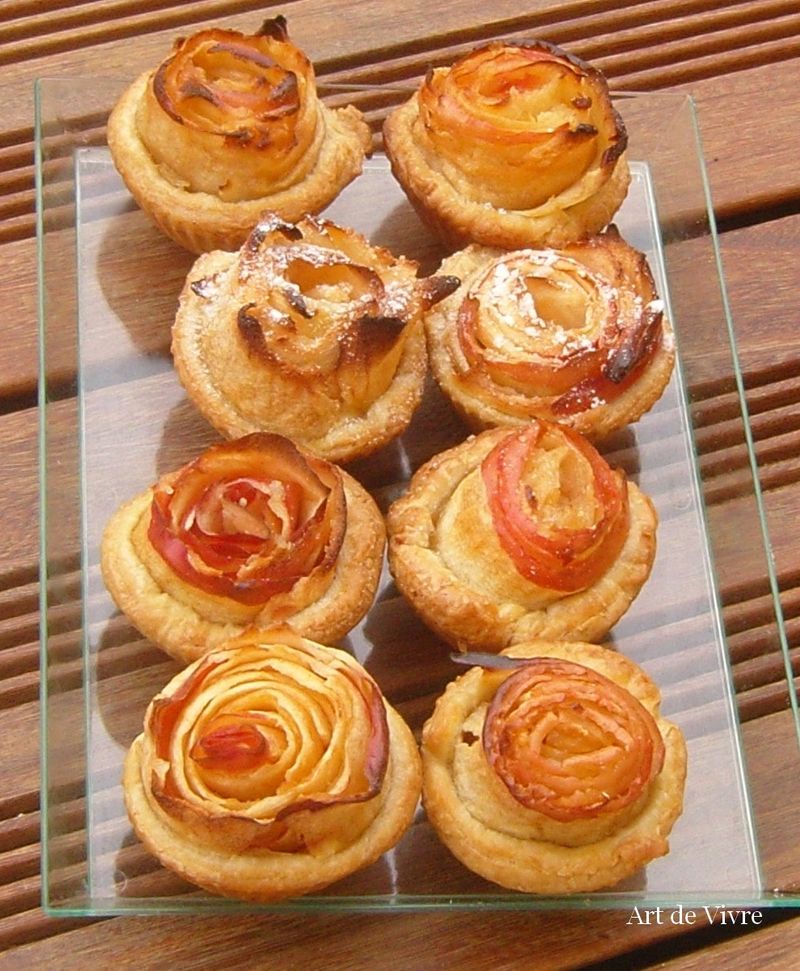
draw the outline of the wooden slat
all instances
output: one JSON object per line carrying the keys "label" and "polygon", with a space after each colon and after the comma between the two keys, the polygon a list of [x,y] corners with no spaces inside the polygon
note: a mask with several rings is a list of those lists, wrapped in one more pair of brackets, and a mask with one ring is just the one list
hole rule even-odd
{"label": "wooden slat", "polygon": [[6,332],[9,345],[15,348],[15,361],[0,362],[0,398],[10,398],[12,408],[18,396],[27,395],[29,404],[33,402],[33,396],[37,381],[38,361],[37,328],[37,271],[34,240],[27,239],[21,242],[7,243],[2,247],[3,256],[8,273],[0,285],[0,306],[3,320],[11,333]]}
{"label": "wooden slat", "polygon": [[658,967],[664,971],[705,971],[709,968],[757,968],[761,971],[786,971],[800,948],[800,919],[788,920],[784,918],[775,922],[767,921],[768,926],[758,932],[732,933],[730,927],[718,928],[714,938],[702,952],[685,954],[663,962],[659,962]]}

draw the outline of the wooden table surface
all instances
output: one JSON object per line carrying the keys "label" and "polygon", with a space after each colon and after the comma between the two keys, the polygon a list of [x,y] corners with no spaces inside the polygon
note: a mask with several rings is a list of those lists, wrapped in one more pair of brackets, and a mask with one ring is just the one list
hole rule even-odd
{"label": "wooden table surface", "polygon": [[[287,15],[293,40],[310,54],[322,79],[371,83],[420,78],[430,64],[443,64],[483,39],[537,36],[560,44],[601,67],[616,88],[628,90],[678,89],[692,93],[696,101],[743,370],[792,656],[800,652],[800,569],[797,562],[800,497],[800,339],[797,335],[796,295],[800,292],[800,173],[797,163],[800,108],[800,10],[795,0],[566,0],[453,1],[436,6],[422,0],[347,3],[340,0],[288,0],[283,5],[206,0],[190,4],[167,0],[8,0],[0,6],[0,83],[4,97],[0,125],[0,255],[6,270],[0,278],[0,316],[5,335],[0,363],[0,442],[3,447],[0,573],[0,966],[28,968],[188,967],[427,968],[726,967],[784,968],[800,946],[800,923],[789,910],[766,911],[761,927],[629,925],[629,911],[515,912],[174,917],[129,917],[100,920],[49,918],[39,909],[39,869],[37,592],[38,588],[36,283],[32,83],[37,76],[132,76],[158,61],[174,36],[214,23],[250,30],[264,15]],[[726,603],[728,629],[745,636],[763,623],[751,597]],[[779,675],[760,687],[752,682],[753,651],[734,656],[734,679],[742,695],[780,691]],[[743,731],[771,758],[770,717],[757,696]]]}

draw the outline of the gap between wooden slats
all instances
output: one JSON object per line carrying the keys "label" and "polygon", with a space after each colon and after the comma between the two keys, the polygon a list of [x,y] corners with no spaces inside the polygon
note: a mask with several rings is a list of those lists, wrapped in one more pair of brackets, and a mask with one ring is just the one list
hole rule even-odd
{"label": "gap between wooden slats", "polygon": [[[771,395],[780,395],[780,403],[793,400],[791,396],[796,393],[794,384],[800,376],[800,358],[794,358],[788,361],[771,363],[768,367],[748,371],[743,377],[748,403],[748,410],[765,410],[773,406],[770,402],[778,400]],[[733,379],[728,375],[720,379],[693,383],[691,390],[695,425],[700,417],[701,423],[710,425],[723,418],[739,412],[738,397]],[[726,409],[725,415],[721,409]]]}
{"label": "gap between wooden slats", "polygon": [[32,909],[16,913],[0,920],[0,951],[6,950],[56,936],[85,926],[89,923],[97,922],[98,918],[64,918],[47,917],[37,905]]}
{"label": "gap between wooden slats", "polygon": [[41,880],[38,874],[33,874],[4,885],[0,885],[0,919],[21,911],[27,910],[35,907],[40,903],[41,889]]}
{"label": "gap between wooden slats", "polygon": [[87,925],[87,919],[47,917],[40,908],[41,890],[41,880],[38,874],[16,881],[4,887],[0,887],[0,952],[17,946],[57,935]]}
{"label": "gap between wooden slats", "polygon": [[[15,884],[22,880],[38,876],[40,867],[40,850],[37,839],[32,842],[0,853],[0,887]],[[6,914],[0,908],[0,917],[6,916]]]}

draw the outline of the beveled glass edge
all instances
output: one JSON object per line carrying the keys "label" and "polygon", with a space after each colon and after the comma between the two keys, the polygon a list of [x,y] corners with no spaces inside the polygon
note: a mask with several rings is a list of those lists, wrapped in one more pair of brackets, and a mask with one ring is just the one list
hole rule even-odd
{"label": "beveled glass edge", "polygon": [[49,703],[48,659],[47,532],[47,393],[45,343],[44,214],[44,179],[42,93],[42,78],[34,81],[34,153],[37,292],[38,381],[37,386],[39,540],[39,747],[40,789],[39,797],[41,850],[40,857],[41,901],[45,913],[52,914],[61,912],[51,909],[49,898],[50,877],[49,856],[49,821],[50,815],[47,755],[47,711]]}
{"label": "beveled glass edge", "polygon": [[[796,739],[800,753],[800,709],[780,595],[780,589],[774,562],[773,548],[760,480],[743,375],[740,363],[735,329],[727,289],[710,184],[703,148],[696,103],[690,95],[691,116],[709,225],[709,236],[711,240],[733,367],[733,372],[742,418],[742,423],[759,526],[779,643],[784,663],[784,671],[790,706],[793,716]],[[746,751],[740,734],[740,751]],[[741,734],[741,726],[737,718],[738,730]]]}
{"label": "beveled glass edge", "polygon": [[[661,294],[667,305],[667,315],[674,324],[674,337],[678,351],[675,356],[674,377],[682,404],[679,419],[684,439],[691,449],[690,473],[692,481],[692,490],[705,539],[701,553],[706,577],[711,579],[709,594],[709,609],[715,636],[715,655],[725,687],[723,700],[727,728],[734,742],[736,792],[747,835],[748,864],[756,886],[764,889],[765,883],[756,823],[756,816],[747,769],[743,736],[736,701],[737,695],[725,628],[723,605],[713,546],[713,532],[705,498],[696,431],[691,412],[691,393],[680,349],[681,330],[673,310],[671,285],[654,180],[648,164],[646,183],[649,213],[655,221],[654,233],[657,239],[656,257],[664,290]],[[691,95],[673,92],[672,102],[680,100],[681,108],[687,107],[693,124],[686,134],[694,140],[694,153],[702,190],[705,184],[704,160],[695,125],[696,105]],[[723,289],[725,284],[717,265],[718,285]],[[707,237],[716,254],[716,242],[709,234],[702,234]],[[710,218],[708,199],[704,192],[704,201]]]}
{"label": "beveled glass edge", "polygon": [[[736,777],[744,786],[739,793],[748,831],[748,845],[754,852],[750,860],[759,887],[764,889],[765,882],[757,824],[757,819],[748,770],[747,751],[737,705],[737,694],[724,617],[724,609],[714,547],[714,534],[703,487],[703,479],[695,425],[691,415],[691,392],[685,376],[681,353],[675,355],[675,364],[685,405],[682,417],[693,454],[691,469],[696,497],[706,539],[706,545],[703,552],[706,569],[712,578],[710,593],[715,607],[713,619],[716,630],[717,656],[726,681],[725,703],[728,726],[735,740]],[[736,377],[737,395],[754,492],[758,482],[748,413],[739,379],[741,374],[736,346],[733,340],[733,327],[719,247],[719,243],[697,114],[697,105],[691,94],[685,94],[683,100],[688,109],[694,153],[708,225],[707,237],[713,257],[725,326],[728,332],[731,369]],[[757,501],[764,558],[771,565],[771,542],[765,532],[763,511]],[[780,604],[773,599],[773,608],[779,629],[784,630]],[[676,345],[680,351],[680,327],[675,327]],[[664,267],[665,284],[669,290],[669,275]]]}
{"label": "beveled glass edge", "polygon": [[[362,896],[301,897],[269,905],[221,898],[157,897],[98,904],[88,895],[85,904],[50,901],[48,842],[49,799],[46,745],[40,744],[42,852],[41,856],[42,910],[50,916],[100,917],[139,914],[176,914],[324,912],[377,912],[437,910],[507,910],[511,911],[654,908],[720,900],[719,907],[800,907],[800,892],[789,894],[767,889],[756,895],[713,891],[696,894],[654,897],[640,894],[594,893],[590,895],[546,897],[501,892],[482,895],[470,894],[394,894]],[[763,498],[722,261],[705,159],[703,154],[696,105],[691,95],[673,91],[610,91],[613,97],[636,99],[656,97],[688,103],[711,243],[730,348],[732,363],[769,582],[797,738],[800,746],[800,713]],[[40,740],[46,741],[48,690],[47,672],[46,445],[46,396],[44,332],[44,180],[42,86],[51,83],[72,83],[104,79],[54,75],[34,79],[35,178],[40,376],[38,391],[39,418],[40,584]],[[348,84],[317,79],[317,86],[329,92],[364,91],[414,93],[419,83],[399,84]],[[728,696],[734,713],[731,722],[738,739],[737,755],[742,762],[745,749],[734,696]],[[714,574],[714,595],[721,610],[720,594],[712,557],[708,563]],[[733,683],[729,656],[722,657],[729,684]],[[699,494],[704,523],[708,526],[702,489]],[[696,469],[698,456],[691,422],[690,429]],[[749,825],[753,826],[752,807],[748,788]],[[105,76],[106,80],[125,83],[118,75]],[[760,856],[756,857],[762,887]]]}
{"label": "beveled glass edge", "polygon": [[260,904],[230,899],[193,898],[179,902],[180,898],[149,898],[99,907],[42,905],[46,915],[58,917],[105,917],[143,915],[176,916],[208,916],[258,914],[331,913],[407,913],[439,910],[468,912],[483,911],[535,912],[540,911],[569,913],[600,910],[675,910],[689,906],[699,909],[705,907],[728,910],[745,909],[776,909],[800,907],[800,894],[786,895],[767,890],[760,896],[711,893],[652,897],[646,896],[595,894],[588,896],[534,897],[506,892],[480,897],[474,894],[388,895],[382,898],[353,896],[329,897],[300,897],[274,904]]}

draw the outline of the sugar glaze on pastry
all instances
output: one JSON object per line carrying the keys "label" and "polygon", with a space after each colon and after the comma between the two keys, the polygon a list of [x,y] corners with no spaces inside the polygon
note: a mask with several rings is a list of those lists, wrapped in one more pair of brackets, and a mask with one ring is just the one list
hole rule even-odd
{"label": "sugar glaze on pastry", "polygon": [[407,493],[392,505],[387,519],[390,567],[401,592],[433,630],[457,648],[493,651],[536,637],[594,641],[602,639],[628,608],[648,577],[655,557],[657,516],[651,500],[619,470],[612,470],[586,438],[563,426],[537,420],[519,428],[488,430],[433,458],[413,476]]}
{"label": "sugar glaze on pastry", "polygon": [[423,797],[427,815],[442,840],[469,869],[505,887],[538,894],[569,894],[611,887],[670,849],[667,838],[682,810],[686,770],[686,746],[679,728],[659,715],[660,695],[656,686],[636,664],[613,651],[589,643],[534,641],[507,648],[502,655],[519,660],[510,670],[475,666],[448,686],[423,730]]}
{"label": "sugar glaze on pastry", "polygon": [[420,760],[413,734],[396,711],[386,703],[374,679],[348,654],[301,638],[289,630],[249,633],[220,647],[181,672],[154,698],[145,715],[144,730],[131,745],[124,768],[124,794],[130,819],[141,841],[162,863],[186,879],[213,892],[251,901],[270,901],[315,891],[369,864],[394,845],[411,822],[420,794]]}
{"label": "sugar glaze on pastry", "polygon": [[125,92],[109,117],[107,137],[114,162],[135,199],[167,235],[188,249],[198,253],[218,248],[235,249],[240,245],[265,209],[275,210],[291,221],[324,208],[361,170],[363,158],[371,149],[371,133],[359,110],[352,106],[329,110],[318,98],[312,64],[289,39],[284,17],[269,18],[253,36],[222,29],[207,29],[177,41],[172,53],[156,70],[143,73]]}
{"label": "sugar glaze on pastry", "polygon": [[178,660],[188,663],[251,625],[263,629],[284,622],[312,638],[334,643],[358,622],[372,603],[381,569],[385,537],[382,519],[373,499],[352,477],[332,464],[302,452],[289,440],[272,434],[255,434],[211,447],[186,466],[162,477],[156,485],[123,505],[108,522],[102,541],[101,564],[104,580],[117,605],[143,634]]}
{"label": "sugar glaze on pastry", "polygon": [[611,220],[627,193],[629,173],[625,155],[627,136],[624,123],[612,105],[605,77],[587,63],[541,40],[518,43],[496,41],[471,51],[450,67],[433,69],[410,100],[392,112],[384,124],[384,143],[394,174],[419,212],[446,243],[455,247],[471,241],[511,249],[532,246],[560,246],[603,229]]}
{"label": "sugar glaze on pastry", "polygon": [[217,251],[200,257],[188,275],[173,329],[172,351],[179,378],[199,410],[222,433],[231,437],[265,429],[287,435],[317,454],[335,461],[345,461],[373,452],[405,429],[420,399],[427,366],[422,313],[458,285],[458,280],[438,277],[417,279],[417,264],[370,244],[362,235],[316,216],[291,225],[273,214],[264,215],[237,254]]}
{"label": "sugar glaze on pastry", "polygon": [[613,225],[603,233],[559,249],[503,251],[473,245],[445,259],[439,271],[461,278],[461,287],[428,312],[426,319],[429,355],[438,384],[474,428],[523,423],[535,417],[567,424],[595,440],[639,419],[660,397],[670,378],[674,363],[674,338],[645,257],[626,243]]}

